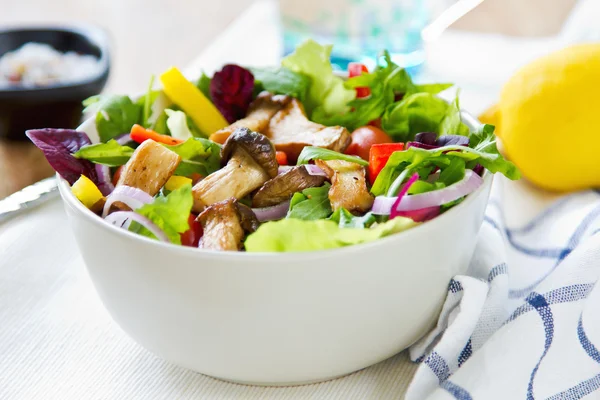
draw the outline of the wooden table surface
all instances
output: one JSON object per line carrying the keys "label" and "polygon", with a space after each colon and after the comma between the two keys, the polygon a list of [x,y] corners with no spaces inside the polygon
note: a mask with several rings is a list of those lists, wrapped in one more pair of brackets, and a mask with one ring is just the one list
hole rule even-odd
{"label": "wooden table surface", "polygon": [[[255,0],[229,0],[221,2],[207,2],[195,0],[178,0],[171,2],[160,0],[106,0],[99,2],[75,0],[21,0],[1,9],[0,26],[47,23],[93,23],[106,29],[112,35],[113,55],[112,73],[105,92],[132,93],[146,86],[148,78],[172,65],[185,66],[209,44],[213,38]],[[555,0],[550,3],[545,0],[488,0],[456,23],[455,28],[485,32],[496,32],[519,36],[543,36],[557,33],[576,0]],[[52,174],[52,170],[38,150],[28,143],[0,142],[0,198]]]}

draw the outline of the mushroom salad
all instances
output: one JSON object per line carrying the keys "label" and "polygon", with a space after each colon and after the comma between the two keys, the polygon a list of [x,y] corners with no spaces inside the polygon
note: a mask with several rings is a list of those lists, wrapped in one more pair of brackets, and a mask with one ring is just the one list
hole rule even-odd
{"label": "mushroom salad", "polygon": [[405,70],[394,63],[385,51],[371,72],[360,63],[350,63],[347,80],[335,73],[329,60],[331,47],[307,40],[275,68],[249,68],[228,64],[211,77],[204,75],[192,82],[173,67],[160,76],[161,89],[155,90],[153,78],[146,93],[135,100],[127,96],[96,96],[85,101],[86,111],[95,117],[78,130],[42,129],[27,131],[28,137],[39,147],[82,204],[108,223],[155,240],[203,249],[223,251],[284,252],[324,250],[373,241],[411,228],[436,217],[460,203],[483,183],[483,174],[499,172],[512,180],[520,177],[518,170],[497,151],[494,127],[486,124],[472,132],[462,121],[458,100],[446,101],[437,95],[453,86],[449,84],[417,84]]}

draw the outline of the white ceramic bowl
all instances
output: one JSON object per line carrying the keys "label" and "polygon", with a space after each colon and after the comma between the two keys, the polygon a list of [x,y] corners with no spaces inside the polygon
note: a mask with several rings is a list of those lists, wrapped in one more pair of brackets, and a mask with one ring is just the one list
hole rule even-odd
{"label": "white ceramic bowl", "polygon": [[[201,250],[161,243],[129,232],[106,223],[83,206],[72,194],[67,183],[62,179],[59,186],[74,234],[92,280],[106,308],[125,332],[147,349],[172,363],[215,377],[243,383],[286,385],[326,380],[358,370],[383,360],[403,350],[422,336],[434,325],[446,295],[450,278],[465,272],[471,259],[491,187],[492,175],[487,173],[482,186],[462,203],[435,219],[407,231],[371,243],[332,250],[306,253],[229,253]],[[95,129],[85,124],[84,129],[94,137]]]}

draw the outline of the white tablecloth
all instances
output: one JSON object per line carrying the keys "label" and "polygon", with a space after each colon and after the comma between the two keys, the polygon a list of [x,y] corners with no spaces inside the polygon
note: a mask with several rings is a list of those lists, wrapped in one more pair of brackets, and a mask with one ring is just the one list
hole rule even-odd
{"label": "white tablecloth", "polygon": [[[419,364],[411,362],[406,351],[372,367],[330,382],[299,387],[273,388],[250,387],[222,382],[169,364],[150,354],[127,337],[111,320],[97,298],[73,239],[60,201],[56,200],[0,226],[0,399],[234,399],[397,399],[403,397]],[[425,75],[430,78],[458,82],[463,89],[463,107],[478,113],[493,101],[503,79],[521,63],[560,44],[563,40],[539,40],[519,43],[498,37],[483,37],[454,32],[447,34],[430,49],[430,63]],[[239,19],[201,56],[192,62],[187,71],[194,76],[202,69],[210,71],[227,61],[256,65],[271,65],[277,62],[280,53],[274,3],[265,2],[256,4]],[[511,211],[506,213],[506,226],[518,226],[543,210],[555,198],[520,183],[508,183],[501,200]],[[434,392],[437,385],[421,368],[422,385],[413,386],[413,392],[444,397],[450,396],[451,391]],[[465,388],[469,379],[460,369],[450,380],[458,379]],[[524,267],[513,276],[530,279],[534,272]],[[493,359],[485,360],[486,351],[474,353],[486,365],[494,363]],[[504,230],[504,221],[494,219],[499,225]],[[486,64],[489,74],[480,72]]]}

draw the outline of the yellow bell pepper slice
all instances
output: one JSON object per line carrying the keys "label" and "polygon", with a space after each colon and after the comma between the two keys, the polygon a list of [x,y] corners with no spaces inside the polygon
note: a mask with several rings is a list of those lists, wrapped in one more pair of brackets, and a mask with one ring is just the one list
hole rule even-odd
{"label": "yellow bell pepper slice", "polygon": [[72,185],[71,190],[74,195],[89,209],[97,203],[103,196],[98,188],[90,179],[83,175]]}
{"label": "yellow bell pepper slice", "polygon": [[170,191],[173,191],[187,184],[192,184],[192,179],[182,176],[180,176],[172,175],[165,184],[164,188]]}
{"label": "yellow bell pepper slice", "polygon": [[198,128],[207,136],[229,125],[224,117],[212,103],[194,84],[187,80],[177,68],[172,67],[160,76],[164,93],[189,116],[190,116]]}

